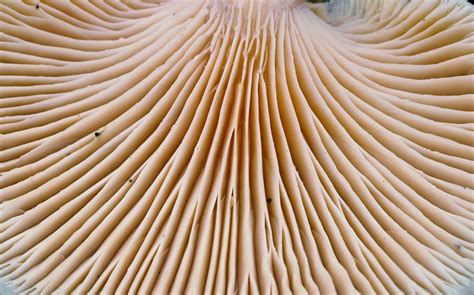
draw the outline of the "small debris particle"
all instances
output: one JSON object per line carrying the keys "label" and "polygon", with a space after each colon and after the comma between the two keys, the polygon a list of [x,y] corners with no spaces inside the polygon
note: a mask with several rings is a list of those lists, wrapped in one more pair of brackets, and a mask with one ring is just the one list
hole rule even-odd
{"label": "small debris particle", "polygon": [[127,180],[131,183],[134,181],[131,179]]}
{"label": "small debris particle", "polygon": [[93,134],[97,137],[98,137],[102,134],[100,132],[96,132]]}
{"label": "small debris particle", "polygon": [[268,204],[271,204],[272,200],[272,198],[267,198],[266,201]]}
{"label": "small debris particle", "polygon": [[39,4],[37,3],[35,7],[37,8],[35,9],[39,9]]}

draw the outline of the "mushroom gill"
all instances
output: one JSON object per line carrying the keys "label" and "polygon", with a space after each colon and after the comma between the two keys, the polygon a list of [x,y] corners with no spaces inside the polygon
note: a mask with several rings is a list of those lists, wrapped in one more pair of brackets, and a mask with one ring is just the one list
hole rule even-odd
{"label": "mushroom gill", "polygon": [[292,0],[265,1],[224,0],[180,1],[104,1],[0,1],[0,202],[0,275],[19,292],[50,294],[218,294],[237,293],[353,294],[448,293],[467,283],[474,275],[474,180],[474,61],[473,6],[465,1],[339,0],[319,5]]}

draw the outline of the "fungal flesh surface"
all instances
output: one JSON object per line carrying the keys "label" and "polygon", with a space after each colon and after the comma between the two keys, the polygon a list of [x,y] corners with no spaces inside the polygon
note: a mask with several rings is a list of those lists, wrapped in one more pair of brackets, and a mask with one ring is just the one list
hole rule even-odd
{"label": "fungal flesh surface", "polygon": [[326,3],[311,3],[295,0],[166,0],[106,0],[102,1],[0,0],[0,275],[15,291],[36,294],[435,294],[453,292],[473,279],[474,269],[474,149],[474,6],[462,0],[336,0]]}

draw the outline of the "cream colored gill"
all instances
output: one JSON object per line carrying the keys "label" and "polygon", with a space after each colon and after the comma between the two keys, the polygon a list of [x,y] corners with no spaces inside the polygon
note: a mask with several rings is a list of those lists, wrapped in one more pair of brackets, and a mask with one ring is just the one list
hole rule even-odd
{"label": "cream colored gill", "polygon": [[187,0],[81,1],[24,0],[0,2],[0,275],[17,293],[36,294],[431,294],[455,292],[474,277],[474,152],[474,65],[473,6],[464,0],[335,0],[324,3],[311,3],[298,0]]}

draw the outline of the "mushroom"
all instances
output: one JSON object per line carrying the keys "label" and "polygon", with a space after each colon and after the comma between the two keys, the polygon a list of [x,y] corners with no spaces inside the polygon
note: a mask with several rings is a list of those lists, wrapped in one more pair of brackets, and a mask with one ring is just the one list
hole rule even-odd
{"label": "mushroom", "polygon": [[0,128],[0,276],[19,292],[49,294],[218,294],[237,293],[353,294],[448,293],[468,283],[474,274],[473,195],[474,81],[473,6],[465,1],[338,0],[328,3],[306,3],[296,0],[114,1],[23,1],[1,1]]}

